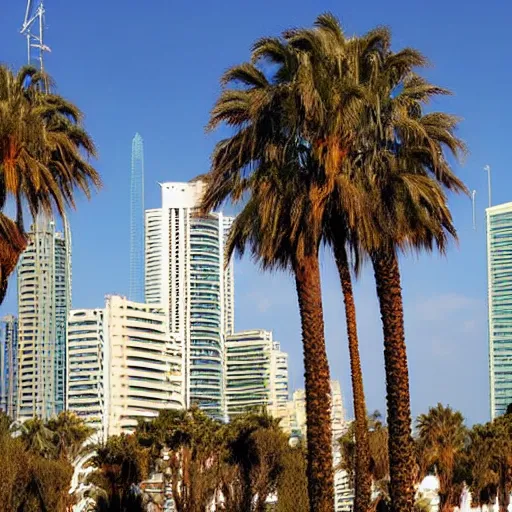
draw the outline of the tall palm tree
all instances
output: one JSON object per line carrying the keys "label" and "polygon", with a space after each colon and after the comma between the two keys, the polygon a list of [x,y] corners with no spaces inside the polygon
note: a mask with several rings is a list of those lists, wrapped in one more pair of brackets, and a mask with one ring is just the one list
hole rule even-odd
{"label": "tall palm tree", "polygon": [[[412,467],[414,466],[407,363],[403,324],[403,311],[397,254],[401,251],[437,248],[444,252],[448,238],[456,236],[443,189],[466,192],[465,186],[453,173],[444,155],[445,149],[456,156],[465,150],[464,145],[453,133],[458,121],[454,116],[441,113],[423,114],[423,106],[433,95],[448,94],[446,90],[430,84],[413,72],[415,68],[423,66],[426,59],[418,52],[409,48],[394,54],[390,49],[390,34],[380,29],[370,36],[370,53],[361,52],[361,39],[353,43],[358,49],[352,59],[340,60],[341,51],[333,52],[325,45],[319,44],[314,31],[293,31],[287,36],[289,41],[310,57],[306,60],[309,68],[319,68],[320,72],[313,71],[314,102],[305,115],[309,140],[325,141],[316,157],[325,169],[326,184],[322,192],[327,207],[334,200],[334,212],[346,222],[337,223],[359,250],[370,257],[374,270],[383,325],[388,409],[391,495],[395,510],[412,510],[414,487]],[[358,190],[356,204],[340,200],[336,195],[339,180],[342,184],[341,189]],[[350,93],[347,108],[347,95],[340,92],[341,79],[334,68],[342,61],[349,71],[344,74],[344,90]],[[333,63],[328,71],[322,73],[326,60]],[[339,260],[343,260],[342,249],[334,247]],[[336,20],[331,18],[331,33],[335,32]],[[345,245],[348,239],[342,235],[337,243]],[[340,116],[348,117],[348,125],[340,122]],[[334,102],[330,101],[329,91],[335,91]]]}
{"label": "tall palm tree", "polygon": [[443,189],[466,192],[465,186],[453,173],[444,155],[446,149],[458,157],[465,145],[453,134],[458,120],[453,116],[442,113],[423,114],[423,106],[432,96],[448,92],[428,83],[412,71],[426,62],[423,56],[414,50],[407,49],[395,54],[389,52],[368,91],[368,101],[362,112],[364,121],[355,141],[356,152],[350,158],[360,168],[363,179],[367,179],[366,186],[372,207],[368,212],[367,225],[371,227],[365,231],[365,222],[358,229],[358,235],[371,259],[375,277],[383,327],[389,435],[391,494],[394,510],[412,510],[414,493],[413,455],[408,370],[405,340],[400,275],[397,256],[400,251],[417,250],[431,250],[435,247],[444,253],[449,237],[457,238]]}
{"label": "tall palm tree", "polygon": [[[314,221],[312,214],[313,206],[309,196],[312,184],[308,160],[309,146],[301,141],[294,124],[297,109],[284,85],[273,85],[259,68],[252,64],[244,64],[230,69],[223,77],[223,83],[243,83],[245,88],[224,89],[212,112],[210,129],[224,122],[237,128],[234,136],[219,143],[212,157],[212,169],[207,178],[207,188],[202,205],[205,212],[216,208],[228,199],[236,203],[249,196],[243,211],[236,219],[228,242],[227,257],[235,250],[242,254],[248,245],[254,258],[261,263],[263,268],[283,268],[291,270],[295,278],[302,328],[305,374],[308,450],[308,477],[310,510],[320,512],[331,512],[334,508],[334,499],[330,395],[330,377],[325,345],[318,252],[321,238],[321,224]],[[278,71],[277,76],[289,75],[297,64],[293,52],[289,52],[289,61]]]}
{"label": "tall palm tree", "polygon": [[[75,207],[75,190],[81,190],[88,198],[92,189],[102,185],[99,176],[88,160],[96,154],[92,139],[82,126],[83,115],[77,107],[49,89],[50,78],[31,67],[23,67],[15,74],[5,66],[0,66],[0,212],[4,210],[7,202],[11,202],[16,208],[16,222],[19,233],[11,233],[11,237],[0,244],[0,303],[5,293],[5,278],[13,270],[12,261],[17,259],[24,248],[22,240],[24,233],[23,213],[26,208],[34,219],[39,213],[50,215],[54,213],[64,215],[66,207]],[[6,258],[8,244],[11,239],[10,258]],[[0,235],[4,235],[5,229],[0,229]]]}
{"label": "tall palm tree", "polygon": [[467,430],[464,424],[464,419],[461,413],[439,403],[436,407],[430,408],[427,414],[420,415],[417,420],[419,453],[424,473],[434,467],[439,480],[439,496],[440,500],[439,507],[440,512],[451,511],[458,503],[461,491],[462,483],[457,481],[455,473],[459,462],[463,456],[467,434]]}

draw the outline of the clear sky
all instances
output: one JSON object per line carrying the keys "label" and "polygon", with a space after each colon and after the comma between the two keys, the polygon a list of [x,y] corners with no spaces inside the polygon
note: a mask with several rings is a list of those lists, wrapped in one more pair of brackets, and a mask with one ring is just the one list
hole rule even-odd
{"label": "clear sky", "polygon": [[[489,417],[484,210],[487,199],[485,164],[493,166],[493,203],[512,201],[512,180],[508,170],[512,106],[506,99],[512,87],[509,35],[512,5],[502,0],[482,2],[457,0],[410,0],[351,2],[288,0],[171,2],[167,0],[89,0],[85,2],[46,0],[47,43],[53,51],[46,58],[47,68],[57,81],[58,91],[78,104],[86,114],[86,124],[97,144],[100,156],[97,166],[104,179],[104,189],[89,203],[80,200],[78,212],[71,215],[73,235],[73,307],[101,307],[106,293],[128,293],[129,263],[129,191],[131,138],[139,130],[145,141],[146,207],[159,207],[160,190],[156,182],[188,180],[209,168],[209,154],[218,136],[204,133],[210,109],[219,91],[218,78],[227,67],[247,60],[252,42],[262,35],[276,35],[285,28],[310,25],[318,13],[329,10],[340,18],[348,34],[360,33],[380,24],[391,26],[395,50],[410,45],[422,50],[433,64],[426,76],[456,93],[437,102],[433,106],[464,117],[459,133],[469,144],[470,155],[457,171],[477,194],[478,231],[472,229],[470,199],[457,197],[451,201],[461,243],[450,249],[448,256],[413,256],[402,259],[407,344],[410,365],[412,406],[414,416],[440,401],[461,410],[470,423],[484,421]],[[236,329],[269,328],[290,354],[291,387],[303,386],[299,318],[292,278],[285,274],[262,274],[250,260],[236,262]],[[355,289],[368,409],[385,410],[382,338],[373,278],[367,269]],[[340,286],[329,253],[322,255],[323,290],[328,350],[333,378],[340,378],[350,415],[350,378]],[[2,1],[0,20],[0,61],[16,67],[25,63],[25,42],[19,31],[24,15],[25,1]],[[16,285],[13,279],[1,314],[16,311]]]}

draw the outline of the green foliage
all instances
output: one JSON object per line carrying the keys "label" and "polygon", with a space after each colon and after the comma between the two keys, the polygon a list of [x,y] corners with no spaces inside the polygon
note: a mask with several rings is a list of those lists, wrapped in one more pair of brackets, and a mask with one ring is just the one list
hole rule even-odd
{"label": "green foliage", "polygon": [[[3,429],[0,433],[0,464],[2,476],[0,480],[0,502],[5,510],[19,510],[25,512],[34,512],[47,511],[64,512],[69,504],[69,487],[73,471],[72,466],[64,459],[51,458],[57,451],[50,449],[50,442],[46,440],[39,442],[40,436],[44,431],[42,422],[33,421],[19,438],[13,438],[9,430]],[[2,424],[7,423],[2,416]]]}
{"label": "green foliage", "polygon": [[[368,437],[370,453],[370,469],[373,481],[375,485],[382,481],[387,479],[389,475],[388,438],[388,431],[386,426],[382,423],[380,413],[376,410],[373,414],[369,415],[367,420],[368,426]],[[347,431],[339,440],[342,457],[340,468],[346,470],[351,481],[354,482],[355,464],[355,424],[351,423]]]}
{"label": "green foliage", "polygon": [[88,477],[88,481],[96,487],[91,493],[96,499],[96,510],[103,512],[130,512],[142,511],[142,498],[136,488],[137,485],[148,477],[150,460],[148,449],[141,446],[134,435],[124,435],[117,436],[111,436],[106,443],[97,447],[96,454],[90,463],[98,469]]}
{"label": "green foliage", "polygon": [[278,476],[277,481],[277,492],[278,500],[276,508],[276,512],[287,512],[291,510],[295,512],[308,512],[309,506],[306,473],[306,461],[304,449],[301,445],[297,447],[286,449],[282,455],[281,464],[281,471]]}
{"label": "green foliage", "polygon": [[63,411],[56,417],[49,420],[48,427],[54,434],[53,440],[56,445],[58,456],[67,458],[71,463],[80,452],[85,441],[93,434],[94,430],[86,425],[77,415],[72,412],[67,411]]}

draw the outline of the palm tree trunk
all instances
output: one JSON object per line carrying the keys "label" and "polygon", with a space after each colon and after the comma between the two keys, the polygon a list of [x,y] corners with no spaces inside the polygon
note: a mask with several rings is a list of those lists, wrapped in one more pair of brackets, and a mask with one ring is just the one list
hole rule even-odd
{"label": "palm tree trunk", "polygon": [[378,253],[372,255],[372,260],[383,327],[387,401],[387,410],[389,437],[390,489],[393,512],[411,512],[414,504],[414,482],[413,478],[415,463],[413,453],[413,443],[411,433],[411,419],[408,368],[405,342],[402,299],[399,268],[396,253]]}
{"label": "palm tree trunk", "polygon": [[499,479],[498,494],[499,508],[500,512],[507,512],[510,501],[510,495],[511,489],[508,480],[508,474],[510,470],[507,464],[502,462],[499,466]]}
{"label": "palm tree trunk", "polygon": [[308,456],[308,464],[307,468],[310,512],[334,512],[334,479],[332,447],[330,376],[325,344],[324,327],[318,253],[296,262],[294,267],[302,330],[305,376]]}
{"label": "palm tree trunk", "polygon": [[336,262],[340,278],[344,300],[348,341],[349,347],[355,423],[356,452],[355,457],[355,489],[354,512],[365,512],[370,509],[371,497],[371,477],[370,468],[367,413],[366,408],[362,373],[358,342],[356,314],[351,277],[346,250],[344,244],[335,244],[334,249]]}

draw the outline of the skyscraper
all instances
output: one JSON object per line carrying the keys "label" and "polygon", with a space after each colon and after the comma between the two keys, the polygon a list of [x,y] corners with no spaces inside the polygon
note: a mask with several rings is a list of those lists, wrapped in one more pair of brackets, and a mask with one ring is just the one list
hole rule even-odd
{"label": "skyscraper", "polygon": [[232,262],[225,269],[224,250],[226,234],[233,220],[219,212],[201,215],[198,209],[205,186],[200,180],[187,183],[162,183],[162,209],[146,211],[146,302],[160,304],[168,311],[171,334],[182,344],[184,381],[184,395],[186,407],[196,404],[211,415],[222,419],[226,417],[224,364],[225,360],[225,337],[233,332],[234,324],[233,273]]}
{"label": "skyscraper", "polygon": [[495,206],[487,209],[487,249],[488,271],[488,304],[489,338],[490,387],[491,418],[494,418],[506,412],[507,406],[512,403],[512,202]]}
{"label": "skyscraper", "polygon": [[18,265],[18,318],[19,324],[18,337],[19,363],[17,416],[22,419],[40,415],[44,420],[65,409],[66,341],[66,331],[67,317],[71,302],[71,243],[69,227],[64,219],[64,233],[56,232],[55,221],[39,217],[29,233],[29,245],[22,255]]}
{"label": "skyscraper", "polygon": [[180,347],[169,334],[167,314],[160,306],[132,302],[121,296],[108,296],[104,309],[74,310],[69,314],[68,333],[68,373],[67,396],[68,408],[80,416],[103,437],[133,431],[139,419],[153,419],[162,409],[183,409],[181,358]]}
{"label": "skyscraper", "polygon": [[0,323],[0,409],[4,411],[11,419],[16,419],[17,387],[18,361],[18,322],[16,317],[12,315],[7,315]]}
{"label": "skyscraper", "polygon": [[130,269],[129,292],[129,299],[138,302],[144,302],[144,159],[143,140],[139,133],[136,133],[132,141],[131,183],[130,188]]}

